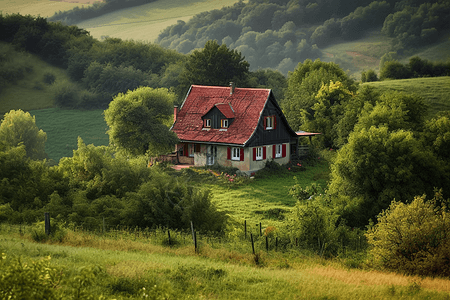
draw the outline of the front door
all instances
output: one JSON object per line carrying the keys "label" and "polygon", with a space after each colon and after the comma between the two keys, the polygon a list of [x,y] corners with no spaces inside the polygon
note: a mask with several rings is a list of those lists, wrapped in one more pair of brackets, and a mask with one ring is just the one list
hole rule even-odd
{"label": "front door", "polygon": [[207,148],[207,165],[214,165],[216,159],[217,153],[217,147],[212,145],[208,145]]}

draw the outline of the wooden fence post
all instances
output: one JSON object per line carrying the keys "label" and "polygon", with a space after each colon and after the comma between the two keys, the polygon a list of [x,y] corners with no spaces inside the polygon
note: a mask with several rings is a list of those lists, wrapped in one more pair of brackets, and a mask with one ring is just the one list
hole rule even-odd
{"label": "wooden fence post", "polygon": [[245,219],[244,221],[244,226],[245,240],[247,237],[247,223]]}
{"label": "wooden fence post", "polygon": [[168,230],[168,245],[170,246],[171,245],[171,241],[170,230]]}
{"label": "wooden fence post", "polygon": [[51,231],[50,224],[50,216],[48,212],[46,212],[44,213],[45,219],[45,233],[46,235],[50,235]]}
{"label": "wooden fence post", "polygon": [[268,236],[265,237],[266,241],[266,251],[268,252],[269,251],[269,247]]}
{"label": "wooden fence post", "polygon": [[251,242],[253,255],[255,255],[255,249],[254,244],[252,232],[251,234],[250,232]]}
{"label": "wooden fence post", "polygon": [[260,221],[259,226],[260,236],[262,236],[262,225]]}

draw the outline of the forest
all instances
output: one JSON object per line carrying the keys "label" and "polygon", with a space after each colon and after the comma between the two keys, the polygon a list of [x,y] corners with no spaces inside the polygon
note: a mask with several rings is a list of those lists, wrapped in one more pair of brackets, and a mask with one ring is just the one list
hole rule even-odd
{"label": "forest", "polygon": [[[106,222],[110,227],[187,229],[192,221],[199,231],[225,238],[235,232],[238,221],[214,204],[206,182],[232,190],[250,184],[250,179],[233,169],[217,167],[213,170],[186,170],[176,173],[165,163],[149,167],[149,158],[169,150],[177,140],[169,132],[174,104],[179,104],[191,84],[226,85],[232,80],[242,87],[272,87],[292,129],[323,133],[314,140],[314,149],[309,156],[284,166],[269,161],[256,179],[273,174],[282,177],[295,171],[298,176],[326,160],[330,169],[327,184],[291,184],[289,194],[295,203],[289,210],[276,212],[281,220],[277,233],[280,240],[299,241],[302,248],[325,259],[356,257],[372,258],[371,264],[356,263],[357,267],[373,268],[423,276],[449,277],[450,246],[448,214],[450,177],[450,116],[448,110],[429,117],[425,100],[413,94],[397,92],[380,92],[353,79],[337,64],[316,59],[312,36],[318,39],[332,23],[339,24],[341,39],[357,37],[345,36],[345,28],[360,15],[379,13],[386,16],[382,30],[387,34],[399,34],[393,38],[397,53],[409,45],[418,45],[433,38],[432,29],[439,31],[449,26],[439,21],[449,10],[448,2],[441,1],[431,5],[417,1],[373,2],[360,9],[342,5],[339,1],[319,1],[305,5],[300,1],[249,1],[222,10],[196,16],[192,21],[169,28],[160,38],[160,45],[109,38],[103,41],[94,40],[85,30],[35,17],[18,15],[0,16],[1,41],[14,49],[34,53],[47,62],[66,71],[72,81],[63,82],[50,73],[44,79],[54,90],[54,105],[64,109],[103,109],[110,141],[110,146],[86,145],[80,137],[72,157],[64,157],[55,165],[48,164],[45,151],[46,133],[37,127],[35,117],[20,109],[5,112],[0,125],[0,223],[28,225],[36,223],[44,212],[51,211],[55,222],[62,228],[81,227],[94,231]],[[379,80],[450,75],[450,63],[432,62],[416,57],[403,65],[387,54],[381,67]],[[286,78],[280,71],[264,69],[241,48],[232,46],[247,35],[241,46],[265,51],[254,55],[260,59],[273,44],[293,44],[295,55],[308,51],[310,59],[294,58],[299,62]],[[11,66],[8,49],[0,58],[0,88],[13,85],[30,71],[26,65]],[[208,20],[215,14],[221,16],[217,28],[239,28],[231,44],[206,36]],[[416,21],[433,26],[429,31],[418,33],[404,23],[405,31],[394,26],[404,10],[418,11]],[[187,38],[188,34],[203,37],[203,43],[185,51],[165,44],[164,40]],[[318,20],[323,22],[323,33],[313,31],[307,37],[300,29]],[[272,20],[271,29],[261,28],[256,16]],[[362,249],[353,242],[362,238],[367,242]],[[266,49],[261,43],[268,41],[259,34],[273,41]],[[292,17],[303,12],[302,23]],[[407,40],[402,40],[407,30],[412,30]],[[247,28],[243,35],[237,34]]]}

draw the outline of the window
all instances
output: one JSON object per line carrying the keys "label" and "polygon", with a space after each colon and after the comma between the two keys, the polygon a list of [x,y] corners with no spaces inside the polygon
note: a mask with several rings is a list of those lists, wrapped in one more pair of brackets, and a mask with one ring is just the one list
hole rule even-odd
{"label": "window", "polygon": [[232,149],[232,160],[240,160],[240,148],[234,147]]}
{"label": "window", "polygon": [[265,130],[269,130],[277,128],[276,127],[276,120],[275,116],[269,116],[264,118],[264,126]]}
{"label": "window", "polygon": [[230,160],[240,161],[244,161],[244,148],[234,147],[228,147],[227,150],[227,159]]}
{"label": "window", "polygon": [[204,122],[204,127],[211,127],[211,119],[205,119]]}
{"label": "window", "polygon": [[189,155],[187,156],[191,157],[194,157],[194,152],[195,148],[194,144],[189,144],[188,151],[189,151]]}
{"label": "window", "polygon": [[253,159],[254,161],[258,160],[262,160],[266,159],[266,147],[257,147],[253,148]]}
{"label": "window", "polygon": [[221,122],[221,127],[224,128],[228,128],[228,123],[229,125],[228,120],[229,119],[222,119]]}
{"label": "window", "polygon": [[282,144],[278,144],[274,146],[276,147],[275,150],[276,148],[275,153],[275,157],[277,158],[282,157]]}
{"label": "window", "polygon": [[286,149],[287,149],[286,144],[275,144],[277,145],[273,145],[273,158],[277,158],[286,157],[287,154]]}

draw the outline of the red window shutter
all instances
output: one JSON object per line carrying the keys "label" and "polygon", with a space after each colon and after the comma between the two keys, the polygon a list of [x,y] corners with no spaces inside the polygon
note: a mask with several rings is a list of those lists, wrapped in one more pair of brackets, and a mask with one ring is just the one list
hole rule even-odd
{"label": "red window shutter", "polygon": [[264,145],[263,150],[263,159],[266,159],[266,148]]}
{"label": "red window shutter", "polygon": [[185,156],[189,156],[189,152],[188,145],[187,143],[185,144],[184,145],[184,152]]}
{"label": "red window shutter", "polygon": [[257,147],[253,148],[253,161],[257,160],[256,159],[256,156],[257,148],[255,148]]}
{"label": "red window shutter", "polygon": [[274,122],[273,127],[275,129],[276,129],[277,121],[276,122],[276,117],[274,114],[273,119],[273,124]]}
{"label": "red window shutter", "polygon": [[264,129],[266,129],[267,125],[266,126],[267,122],[267,117],[264,117]]}
{"label": "red window shutter", "polygon": [[276,145],[274,145],[272,146],[273,152],[272,150],[273,154],[272,158],[275,158],[276,156]]}
{"label": "red window shutter", "polygon": [[196,153],[200,152],[200,144],[195,144],[195,152],[198,152]]}
{"label": "red window shutter", "polygon": [[244,148],[241,148],[240,151],[240,161],[244,161]]}
{"label": "red window shutter", "polygon": [[286,144],[283,144],[282,147],[282,157],[286,157]]}
{"label": "red window shutter", "polygon": [[227,147],[227,159],[230,160],[231,160],[231,147]]}

